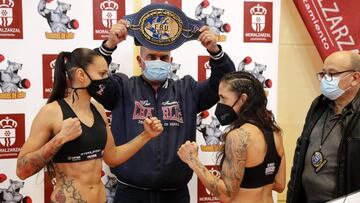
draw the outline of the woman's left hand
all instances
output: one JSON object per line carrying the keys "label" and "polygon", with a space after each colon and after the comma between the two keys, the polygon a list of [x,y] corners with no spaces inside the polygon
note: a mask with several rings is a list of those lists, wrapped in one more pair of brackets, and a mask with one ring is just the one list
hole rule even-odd
{"label": "woman's left hand", "polygon": [[181,145],[177,153],[181,160],[186,163],[188,164],[192,162],[193,161],[198,158],[198,147],[196,143],[194,142],[186,141],[185,143]]}

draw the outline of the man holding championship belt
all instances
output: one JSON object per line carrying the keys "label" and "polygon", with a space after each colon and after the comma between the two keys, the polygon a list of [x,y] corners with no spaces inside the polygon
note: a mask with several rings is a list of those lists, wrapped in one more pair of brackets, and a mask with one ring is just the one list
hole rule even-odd
{"label": "man holding championship belt", "polygon": [[[111,83],[103,84],[98,91],[92,93],[93,97],[107,109],[112,111],[112,131],[116,145],[120,145],[130,140],[143,130],[142,121],[148,117],[157,117],[164,124],[164,131],[160,137],[151,141],[131,159],[122,165],[110,170],[117,176],[118,182],[115,202],[126,203],[152,202],[163,203],[186,203],[191,202],[187,185],[191,178],[193,173],[189,167],[181,161],[177,155],[178,148],[187,140],[196,141],[196,119],[199,112],[210,108],[218,102],[218,88],[221,77],[227,73],[235,71],[235,67],[232,61],[217,43],[219,37],[206,26],[202,26],[200,22],[187,18],[180,10],[167,4],[151,4],[135,14],[129,15],[112,26],[108,39],[97,50],[106,58],[107,62],[111,63],[111,55],[116,49],[118,44],[127,39],[128,34],[134,36],[136,43],[141,45],[140,54],[136,57],[138,63],[142,70],[142,75],[130,77],[121,73],[110,75]],[[201,83],[188,75],[178,80],[168,79],[172,61],[170,50],[175,49],[189,39],[197,39],[206,48],[210,55],[211,77]]]}

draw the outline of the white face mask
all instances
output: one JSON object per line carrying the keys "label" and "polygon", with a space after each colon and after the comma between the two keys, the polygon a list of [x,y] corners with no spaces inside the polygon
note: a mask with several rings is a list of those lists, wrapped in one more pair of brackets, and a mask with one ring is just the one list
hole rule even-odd
{"label": "white face mask", "polygon": [[143,71],[143,73],[144,77],[148,79],[150,81],[165,81],[168,77],[170,73],[171,69],[171,63],[159,60],[145,60],[141,58],[144,61],[145,67]]}
{"label": "white face mask", "polygon": [[171,65],[170,63],[159,60],[153,60],[151,61],[144,61],[145,65],[145,70],[144,68],[143,74],[148,80],[153,81],[165,81],[168,77],[170,73],[170,69]]}
{"label": "white face mask", "polygon": [[333,76],[331,81],[326,80],[324,76],[321,80],[320,86],[320,90],[323,95],[331,100],[334,100],[340,97],[344,92],[350,88],[350,87],[344,90],[342,90],[339,86],[339,84],[340,80],[345,78],[352,74],[352,73],[349,74],[342,78]]}

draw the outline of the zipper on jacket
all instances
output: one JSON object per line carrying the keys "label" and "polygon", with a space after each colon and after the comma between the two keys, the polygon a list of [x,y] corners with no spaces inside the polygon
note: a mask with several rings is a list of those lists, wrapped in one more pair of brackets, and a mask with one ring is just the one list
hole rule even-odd
{"label": "zipper on jacket", "polygon": [[[157,167],[159,172],[160,172],[162,167],[161,166],[161,153],[160,149],[161,141],[161,137],[158,137],[157,142],[158,147],[157,147],[156,151],[157,149],[157,163],[158,167]],[[154,111],[159,120],[162,121],[162,119],[158,117],[159,113],[158,112],[158,90],[155,90],[151,87],[154,91],[155,93],[154,97],[155,95],[155,111]]]}

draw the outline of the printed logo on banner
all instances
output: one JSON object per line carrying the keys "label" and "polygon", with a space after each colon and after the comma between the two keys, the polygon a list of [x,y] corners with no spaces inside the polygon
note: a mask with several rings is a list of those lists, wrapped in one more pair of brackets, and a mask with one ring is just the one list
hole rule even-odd
{"label": "printed logo on banner", "polygon": [[[20,181],[13,179],[9,179],[8,187],[0,188],[0,199],[1,203],[14,202],[19,202],[28,203],[32,202],[32,198],[30,196],[26,196],[21,193],[20,192],[21,189],[25,187],[24,186],[25,182]],[[1,173],[0,175],[0,179],[5,178],[5,180],[1,181],[0,182],[0,183],[5,181],[7,178],[5,174]]]}
{"label": "printed logo on banner", "polygon": [[3,173],[0,172],[0,183],[3,183],[6,179],[7,181],[7,175]]}
{"label": "printed logo on banner", "polygon": [[360,0],[351,0],[341,1],[335,0],[319,1],[294,0],[294,2],[320,54],[323,60],[329,55],[336,51],[351,50],[359,54],[360,50],[360,37],[359,33],[360,31],[359,27],[360,21],[359,14]]}
{"label": "printed logo on banner", "polygon": [[270,43],[272,42],[273,18],[272,16],[273,14],[272,10],[273,6],[273,2],[244,2],[244,42],[257,42]]}
{"label": "printed logo on banner", "polygon": [[24,114],[0,114],[0,159],[9,158],[17,158],[18,154],[19,153],[21,148],[25,141],[25,121]]}
{"label": "printed logo on banner", "polygon": [[51,94],[52,90],[52,87],[54,79],[54,71],[55,63],[57,56],[56,54],[43,54],[42,59],[43,63],[43,98],[49,98]]}
{"label": "printed logo on banner", "polygon": [[23,32],[22,11],[22,1],[6,0],[2,0],[0,3],[0,39],[22,39],[23,37]]}
{"label": "printed logo on banner", "polygon": [[1,91],[0,95],[0,99],[20,99],[25,98],[27,92],[19,91],[19,89],[28,89],[30,86],[30,82],[27,78],[22,78],[18,73],[22,68],[23,64],[13,61],[7,60],[7,63],[2,63],[5,59],[5,58],[1,53],[0,56],[0,65],[4,64],[4,68],[0,68],[0,87]]}
{"label": "printed logo on banner", "polygon": [[203,81],[210,77],[211,72],[211,68],[209,64],[210,58],[209,56],[198,56],[198,81]]}
{"label": "printed logo on banner", "polygon": [[[220,199],[219,199],[213,194],[204,186],[199,178],[198,179],[198,203],[221,203]],[[220,170],[219,166],[211,165],[206,165],[205,167],[214,175],[220,178]]]}
{"label": "printed logo on banner", "polygon": [[75,30],[79,28],[79,23],[76,19],[72,19],[68,14],[71,8],[71,4],[67,3],[63,1],[44,0],[40,0],[38,7],[38,12],[41,16],[45,18],[50,28],[51,32],[45,32],[45,37],[48,39],[72,39],[75,37],[75,33],[67,31],[71,30]]}
{"label": "printed logo on banner", "polygon": [[[206,145],[200,145],[200,149],[203,151],[211,152],[218,151],[221,149],[222,145],[222,137],[221,139],[222,132],[220,129],[220,123],[216,117],[216,116],[212,115],[209,117],[210,112],[206,111],[203,111],[197,115],[197,121],[196,123],[197,129],[202,135],[205,141]],[[198,56],[198,81],[202,81],[208,79],[210,76],[211,72],[211,68],[209,64],[210,57],[208,56]],[[208,120],[208,118],[212,119],[208,123],[204,122],[204,121]]]}
{"label": "printed logo on banner", "polygon": [[182,7],[182,0],[151,0],[151,3],[168,3],[174,5],[179,8],[181,9]]}
{"label": "printed logo on banner", "polygon": [[109,74],[113,74],[117,72],[117,70],[118,72],[120,68],[120,64],[112,62],[110,63],[108,69],[109,67]]}
{"label": "printed logo on banner", "polygon": [[268,91],[267,88],[271,88],[272,86],[272,80],[269,78],[267,78],[263,75],[264,73],[268,68],[268,66],[267,65],[256,62],[253,62],[252,66],[250,65],[252,61],[252,58],[249,56],[247,56],[240,62],[236,70],[237,71],[245,71],[251,73],[254,77],[258,79],[261,84],[262,84],[263,88],[265,88],[265,92],[266,96],[268,95]]}
{"label": "printed logo on banner", "polygon": [[105,176],[105,173],[102,170],[102,173],[104,173],[102,176],[103,177],[102,179],[105,187],[106,193],[107,203],[115,202],[116,188],[118,182],[116,177],[107,175]]}
{"label": "printed logo on banner", "polygon": [[230,32],[231,28],[230,24],[226,23],[225,23],[220,19],[223,14],[224,16],[225,9],[220,8],[218,7],[212,6],[212,11],[208,14],[203,11],[205,9],[211,4],[208,0],[204,0],[196,7],[195,12],[195,18],[201,21],[206,25],[209,26],[212,31],[218,34],[222,32],[226,32],[226,33]]}
{"label": "printed logo on banner", "polygon": [[180,69],[181,64],[173,63],[172,61],[171,66],[170,73],[168,77],[168,78],[173,80],[175,81],[180,79],[181,78],[177,75],[177,71],[181,70]]}
{"label": "printed logo on banner", "polygon": [[115,23],[122,18],[125,14],[125,0],[93,0],[93,25],[94,23],[93,30],[94,40],[103,40],[107,39],[110,30],[113,24],[117,24]]}

